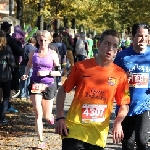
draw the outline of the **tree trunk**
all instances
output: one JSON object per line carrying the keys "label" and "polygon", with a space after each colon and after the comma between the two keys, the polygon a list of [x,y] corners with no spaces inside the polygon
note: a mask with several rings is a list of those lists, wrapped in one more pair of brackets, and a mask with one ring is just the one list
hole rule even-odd
{"label": "tree trunk", "polygon": [[14,1],[13,0],[9,0],[9,16],[12,16],[13,6]]}
{"label": "tree trunk", "polygon": [[[39,30],[43,30],[43,25],[44,19],[43,15],[39,15],[38,18],[38,28]],[[44,0],[40,0],[40,3],[38,3],[38,11],[40,14],[41,9],[43,8],[43,4]]]}
{"label": "tree trunk", "polygon": [[23,29],[23,1],[21,0],[17,0],[17,19],[20,20],[20,25]]}

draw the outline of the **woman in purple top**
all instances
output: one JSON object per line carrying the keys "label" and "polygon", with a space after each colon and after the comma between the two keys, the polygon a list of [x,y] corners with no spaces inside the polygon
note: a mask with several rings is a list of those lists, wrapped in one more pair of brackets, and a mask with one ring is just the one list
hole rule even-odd
{"label": "woman in purple top", "polygon": [[44,31],[38,31],[37,34],[37,38],[39,46],[40,46],[38,50],[32,51],[30,51],[29,56],[29,60],[27,66],[25,70],[25,74],[22,77],[23,81],[24,80],[28,78],[28,73],[30,68],[33,67],[33,71],[32,75],[30,79],[29,92],[30,90],[30,98],[32,101],[35,113],[35,125],[36,129],[39,139],[38,148],[44,148],[45,146],[44,140],[43,137],[43,124],[42,119],[43,115],[44,117],[49,123],[54,124],[54,117],[52,114],[53,100],[55,96],[56,90],[56,83],[54,83],[54,77],[52,76],[59,76],[61,75],[59,71],[52,71],[53,66],[59,66],[59,61],[58,54],[54,51],[48,48],[48,44],[52,41],[52,38],[50,34],[47,30],[42,30]]}

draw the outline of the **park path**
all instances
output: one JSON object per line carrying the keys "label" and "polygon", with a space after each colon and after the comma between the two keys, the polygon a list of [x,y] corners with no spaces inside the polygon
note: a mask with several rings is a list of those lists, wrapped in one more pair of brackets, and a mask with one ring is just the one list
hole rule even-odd
{"label": "park path", "polygon": [[[12,126],[10,127],[10,126],[3,128],[7,131],[5,131],[5,137],[0,137],[0,150],[36,150],[37,139],[34,127],[34,115],[32,111],[26,111],[25,113],[21,113],[21,114],[19,117],[19,113],[11,116],[10,118],[16,121],[14,121]],[[55,134],[54,126],[53,125],[49,125],[45,120],[44,122],[44,134],[45,140],[47,144],[45,150],[61,150],[61,139],[59,135],[57,134]],[[106,150],[121,150],[121,146],[120,144],[118,145],[112,143],[112,137],[111,132],[110,130],[109,135],[107,141],[107,145],[105,149]],[[74,92],[72,90],[71,92],[67,94],[64,107],[66,114],[68,110],[74,96]],[[23,107],[27,107],[25,108],[32,107],[32,106],[30,102],[25,101],[23,102],[22,103]],[[110,129],[112,128],[113,120],[115,116],[114,113],[114,109],[113,111],[110,122]],[[54,107],[53,112],[55,115],[56,106],[54,100]],[[9,133],[13,132],[13,130],[17,130],[15,132],[15,136],[13,136]],[[0,128],[2,131],[3,127],[2,127]]]}

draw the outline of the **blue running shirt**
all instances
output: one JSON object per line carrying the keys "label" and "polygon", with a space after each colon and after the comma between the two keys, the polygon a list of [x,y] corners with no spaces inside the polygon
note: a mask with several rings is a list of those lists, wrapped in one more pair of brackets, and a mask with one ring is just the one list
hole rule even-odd
{"label": "blue running shirt", "polygon": [[150,48],[148,47],[146,47],[146,49],[145,53],[136,53],[133,49],[133,47],[130,47],[118,53],[116,59],[115,57],[114,63],[116,64],[125,70],[125,71],[130,73],[129,81],[130,93],[131,102],[129,106],[129,111],[128,115],[131,116],[141,114],[145,111],[148,110],[150,110]]}

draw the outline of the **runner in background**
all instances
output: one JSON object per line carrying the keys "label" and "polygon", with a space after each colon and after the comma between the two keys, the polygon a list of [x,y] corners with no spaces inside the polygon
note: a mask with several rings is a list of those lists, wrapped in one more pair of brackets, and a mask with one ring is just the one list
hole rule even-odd
{"label": "runner in background", "polygon": [[[102,33],[100,38],[99,47],[98,45],[99,50],[98,55],[94,58],[84,60],[76,63],[62,87],[59,88],[56,100],[56,132],[63,137],[62,142],[62,150],[79,150],[83,149],[90,150],[104,150],[108,133],[109,127],[109,122],[112,109],[113,105],[114,97],[116,100],[117,104],[121,106],[119,110],[118,115],[114,122],[113,131],[113,143],[119,143],[124,136],[121,123],[127,114],[128,110],[128,105],[130,101],[129,96],[128,82],[126,73],[119,67],[113,63],[113,59],[117,52],[119,44],[119,37],[118,33],[114,30],[107,30]],[[75,86],[75,93],[74,98],[70,107],[66,119],[64,113],[64,104],[66,93],[70,92]]]}
{"label": "runner in background", "polygon": [[[54,33],[53,36],[53,41],[50,43],[52,44],[58,48],[60,63],[59,71],[63,74],[61,75],[65,74],[63,73],[64,71],[63,70],[65,69],[66,65],[66,53],[67,55],[66,45],[62,42],[62,38],[60,34],[56,33]],[[57,76],[56,78],[57,86],[58,87],[62,85],[61,78],[62,80],[61,76]]]}
{"label": "runner in background", "polygon": [[87,42],[85,40],[85,33],[80,33],[80,36],[76,43],[75,48],[75,52],[77,57],[77,61],[81,61],[87,58],[88,52],[87,48],[88,46]]}
{"label": "runner in background", "polygon": [[[32,38],[29,38],[28,42],[25,44],[24,49],[24,55],[22,56],[22,60],[20,64],[20,78],[22,77],[25,71],[25,66],[26,68],[29,58],[29,52],[33,50],[34,50],[38,49],[35,47],[37,40],[35,38],[31,37]],[[19,97],[22,101],[24,99],[28,99],[30,98],[28,88],[29,83],[30,85],[30,78],[32,74],[32,70],[33,72],[32,67],[29,72],[29,78],[25,80],[20,80],[20,84],[19,89],[20,87],[20,93]]]}
{"label": "runner in background", "polygon": [[130,37],[127,37],[125,42],[125,46],[126,48],[130,47],[131,43]]}
{"label": "runner in background", "polygon": [[31,77],[30,80],[29,90],[30,94],[30,98],[32,102],[35,114],[35,125],[39,140],[39,142],[37,147],[42,149],[46,146],[45,145],[43,134],[43,128],[42,117],[44,117],[50,124],[54,124],[54,116],[52,115],[53,101],[55,96],[56,90],[56,83],[54,83],[54,77],[52,76],[60,76],[60,72],[58,71],[52,71],[53,67],[55,66],[59,66],[59,61],[58,54],[54,51],[48,48],[48,44],[52,41],[52,37],[48,31],[46,30],[42,30],[44,31],[37,31],[37,38],[39,46],[39,49],[34,51],[30,51],[29,56],[29,60],[26,68],[25,73],[22,77],[23,81],[24,80],[28,78],[29,71],[32,66],[33,66],[33,72]]}
{"label": "runner in background", "polygon": [[93,53],[94,58],[98,53],[98,44],[99,38],[97,34],[93,39],[93,48],[92,46]]}
{"label": "runner in background", "polygon": [[75,49],[77,41],[80,37],[80,34],[78,33],[76,33],[74,39],[74,63],[78,62],[77,61],[77,56],[75,52]]}
{"label": "runner in background", "polygon": [[90,33],[87,38],[88,50],[88,58],[92,58],[93,56],[93,49],[92,51],[93,44],[92,35]]}
{"label": "runner in background", "polygon": [[66,45],[67,53],[67,57],[66,55],[67,59],[67,63],[69,63],[67,65],[69,69],[66,71],[65,72],[67,75],[69,71],[70,72],[71,69],[74,65],[74,58],[73,53],[74,49],[73,48],[73,44],[74,44],[72,36],[70,35],[70,31],[69,27],[66,27],[65,32],[62,33],[62,42]]}
{"label": "runner in background", "polygon": [[[149,77],[150,79],[150,50],[147,46],[148,42],[148,37],[149,27],[147,24],[141,23],[137,23],[132,26],[132,46],[118,53],[116,59],[115,57],[114,63],[121,67],[123,69],[128,73],[129,79],[129,80],[131,103],[129,106],[129,110],[128,117],[127,115],[122,123],[122,124],[124,135],[124,137],[122,141],[122,150],[133,150],[136,142],[137,150],[148,150],[148,144],[149,136],[148,132],[150,131],[150,82]],[[117,109],[116,114],[118,110],[119,109]]]}

